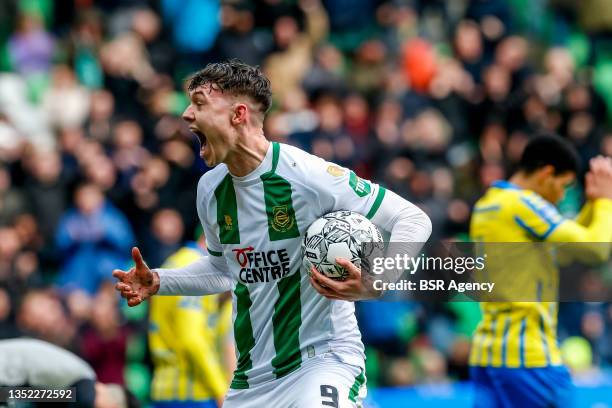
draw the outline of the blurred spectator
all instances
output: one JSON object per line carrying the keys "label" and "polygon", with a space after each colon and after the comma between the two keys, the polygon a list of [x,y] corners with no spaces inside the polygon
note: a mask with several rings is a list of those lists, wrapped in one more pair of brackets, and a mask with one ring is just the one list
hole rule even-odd
{"label": "blurred spectator", "polygon": [[246,63],[253,65],[260,65],[263,61],[265,57],[273,48],[273,39],[271,33],[262,32],[254,29],[255,19],[253,12],[247,3],[223,4],[221,16],[222,29],[218,36],[215,46],[215,52],[219,59],[228,59],[237,58]]}
{"label": "blurred spectator", "polygon": [[597,34],[608,34],[612,33],[612,12],[610,11],[609,4],[604,0],[585,0],[580,2],[578,8],[579,12],[578,15],[581,25],[588,33]]}
{"label": "blurred spectator", "polygon": [[41,16],[34,13],[25,13],[19,16],[16,31],[10,39],[8,43],[11,62],[16,72],[25,75],[48,72],[54,50],[54,41],[50,34],[44,30]]}
{"label": "blurred spectator", "polygon": [[113,131],[113,159],[114,163],[121,175],[120,180],[121,183],[128,184],[136,170],[142,165],[148,156],[148,151],[142,146],[143,140],[143,130],[137,122],[130,120],[125,120],[116,124]]}
{"label": "blurred spectator", "polygon": [[94,139],[100,142],[105,143],[109,142],[111,137],[112,120],[112,116],[114,112],[114,105],[115,103],[113,94],[107,90],[97,90],[91,93],[90,112],[85,128],[90,136]]}
{"label": "blurred spectator", "polygon": [[324,0],[323,3],[329,15],[330,27],[336,44],[345,52],[352,51],[372,33],[374,20],[374,8],[375,2],[367,0]]}
{"label": "blurred spectator", "polygon": [[324,91],[336,94],[343,94],[347,88],[345,76],[345,69],[344,56],[337,48],[330,44],[323,44],[316,50],[314,63],[306,74],[303,81],[303,87],[311,97],[319,94]]}
{"label": "blurred spectator", "polygon": [[197,53],[207,51],[211,47],[218,32],[220,23],[219,6],[219,2],[211,0],[201,1],[187,1],[179,4],[170,0],[164,0],[161,2],[163,16],[168,25],[172,30],[175,43],[181,52],[188,53]]}
{"label": "blurred spectator", "polygon": [[135,10],[132,17],[131,28],[137,36],[139,36],[144,43],[150,58],[152,67],[156,72],[165,73],[171,73],[174,67],[175,52],[173,46],[162,35],[162,23],[160,17],[150,9],[145,8]]}
{"label": "blurred spectator", "polygon": [[62,266],[57,284],[65,290],[82,289],[91,294],[95,293],[103,281],[112,279],[108,272],[124,264],[125,257],[134,241],[132,230],[124,215],[107,201],[98,187],[92,184],[83,184],[76,189],[74,200],[76,206],[65,213],[61,220],[57,230],[56,239],[56,245],[65,260]]}
{"label": "blurred spectator", "polygon": [[164,260],[180,248],[184,232],[184,224],[178,212],[172,209],[161,209],[153,215],[151,222],[151,229],[147,235],[148,239],[143,242],[143,252],[147,254],[147,258],[151,267],[160,267]]}
{"label": "blurred spectator", "polygon": [[18,327],[24,334],[45,340],[60,346],[74,349],[74,337],[76,333],[75,327],[66,314],[60,301],[55,295],[48,291],[43,290],[29,291],[22,299],[17,316]]}
{"label": "blurred spectator", "polygon": [[0,226],[9,224],[16,216],[26,211],[27,209],[26,199],[21,190],[12,186],[11,174],[9,173],[8,169],[4,167],[0,167]]}
{"label": "blurred spectator", "polygon": [[326,11],[322,6],[319,0],[304,0],[299,3],[305,17],[305,30],[301,31],[298,23],[295,17],[288,15],[280,17],[275,21],[273,29],[274,39],[276,49],[266,59],[264,63],[264,70],[271,79],[271,84],[274,98],[282,100],[287,93],[299,87],[312,63],[314,47],[321,42],[328,32],[328,23]]}
{"label": "blurred spectator", "polygon": [[41,232],[47,242],[50,242],[55,233],[57,225],[62,213],[67,206],[68,202],[67,192],[68,182],[62,175],[62,164],[59,156],[56,151],[40,151],[30,150],[23,158],[23,162],[26,172],[26,177],[25,190],[28,198],[29,204],[32,208],[33,213],[38,221]]}
{"label": "blurred spectator", "polygon": [[0,148],[0,154],[5,155],[8,161],[19,159],[23,152],[24,143],[29,142],[41,150],[52,149],[56,146],[53,136],[48,126],[47,119],[41,107],[29,99],[29,89],[25,78],[11,73],[0,73]]}
{"label": "blurred spectator", "polygon": [[[56,65],[53,71],[51,86],[45,91],[41,102],[44,110],[49,118],[49,124],[57,128],[73,128],[82,126],[89,111],[89,103],[90,97],[87,89],[78,84],[73,71],[67,65]],[[61,105],[57,103],[58,100],[63,101]]]}
{"label": "blurred spectator", "polygon": [[100,290],[91,301],[96,306],[91,309],[91,319],[90,326],[83,331],[80,347],[83,358],[90,363],[100,381],[120,384],[124,384],[124,369],[126,362],[126,352],[128,336],[127,328],[121,325],[117,299],[112,290],[112,284],[109,290]]}
{"label": "blurred spectator", "polygon": [[385,65],[388,51],[383,43],[378,40],[369,40],[364,42],[358,47],[354,61],[354,66],[350,73],[351,86],[358,91],[364,93],[370,97],[375,94],[382,85],[386,74]]}
{"label": "blurred spectator", "polygon": [[20,334],[15,322],[14,304],[8,292],[5,288],[0,286],[0,339],[4,339],[18,337]]}

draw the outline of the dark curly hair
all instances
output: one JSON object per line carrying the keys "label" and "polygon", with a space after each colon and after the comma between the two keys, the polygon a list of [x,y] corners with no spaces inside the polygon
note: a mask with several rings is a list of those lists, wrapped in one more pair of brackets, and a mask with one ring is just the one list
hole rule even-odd
{"label": "dark curly hair", "polygon": [[547,165],[553,166],[555,176],[569,171],[578,174],[581,168],[581,159],[576,150],[570,142],[555,134],[543,133],[539,133],[528,143],[524,150],[518,168],[528,174],[530,174]]}
{"label": "dark curly hair", "polygon": [[241,95],[251,97],[259,106],[260,113],[264,114],[270,109],[272,94],[270,87],[270,82],[261,71],[258,67],[251,66],[235,59],[226,62],[212,63],[207,64],[206,67],[190,76],[186,81],[187,91],[192,91],[201,86],[209,84],[217,86],[222,92],[234,95]]}

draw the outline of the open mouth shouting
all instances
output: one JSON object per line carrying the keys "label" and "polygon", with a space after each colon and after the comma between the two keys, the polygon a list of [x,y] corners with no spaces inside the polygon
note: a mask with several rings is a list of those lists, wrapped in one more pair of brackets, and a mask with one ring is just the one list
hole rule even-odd
{"label": "open mouth shouting", "polygon": [[194,127],[190,127],[190,131],[196,136],[200,144],[200,154],[202,158],[203,158],[206,153],[207,153],[208,147],[207,139],[205,134],[198,129]]}

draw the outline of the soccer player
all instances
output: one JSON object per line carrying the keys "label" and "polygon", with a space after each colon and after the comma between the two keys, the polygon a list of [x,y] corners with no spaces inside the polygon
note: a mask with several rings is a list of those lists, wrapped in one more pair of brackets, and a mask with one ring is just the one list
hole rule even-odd
{"label": "soccer player", "polygon": [[359,177],[352,171],[324,161],[297,148],[267,140],[263,131],[264,116],[271,104],[270,82],[259,69],[234,61],[210,64],[189,79],[187,85],[191,102],[182,116],[201,143],[200,155],[212,169],[203,175],[197,187],[197,210],[206,235],[209,255],[184,268],[149,270],[136,247],[131,251],[137,266],[127,271],[114,270],[113,275],[118,279],[117,288],[132,306],[155,294],[202,295],[232,291],[235,342],[237,347],[238,364],[223,407],[357,407],[365,393],[364,350],[351,301],[379,296],[361,280],[361,271],[346,259],[337,259],[337,263],[348,270],[350,276],[344,281],[334,281],[313,270],[310,278],[308,272],[301,269],[301,239],[306,229],[315,219],[328,212],[343,209],[361,213],[382,229],[390,232],[391,241],[424,243],[431,233],[431,221],[421,210],[392,192]]}
{"label": "soccer player", "polygon": [[[598,157],[590,161],[590,170],[586,177],[586,195],[588,200],[576,220],[564,219],[554,205],[563,197],[565,188],[573,182],[578,171],[579,161],[577,154],[571,145],[558,136],[538,136],[528,143],[521,158],[518,171],[507,181],[496,181],[475,205],[470,226],[471,239],[478,242],[514,242],[605,243],[609,244],[577,245],[578,249],[601,261],[608,259],[612,237],[612,161],[608,158]],[[556,335],[557,315],[557,302],[528,302],[481,303],[483,315],[474,335],[470,358],[471,376],[475,386],[475,406],[491,408],[500,407],[553,407],[572,406],[572,388],[569,372],[563,365]],[[514,280],[527,271],[529,278],[519,290],[533,294],[533,300],[543,299],[537,294],[544,290],[558,291],[558,269],[554,261],[513,258],[508,260],[509,267],[520,272],[513,275]],[[545,300],[556,299],[548,295]]]}
{"label": "soccer player", "polygon": [[[199,408],[216,407],[218,402],[222,401],[229,385],[229,374],[223,361],[226,344],[233,348],[233,342],[228,341],[231,321],[231,303],[223,300],[224,295],[200,296],[158,296],[150,299],[149,326],[149,344],[154,365],[153,381],[151,387],[151,399],[155,408]],[[162,268],[176,268],[191,264],[204,255],[205,243],[202,233],[197,242],[189,242],[168,258]]]}

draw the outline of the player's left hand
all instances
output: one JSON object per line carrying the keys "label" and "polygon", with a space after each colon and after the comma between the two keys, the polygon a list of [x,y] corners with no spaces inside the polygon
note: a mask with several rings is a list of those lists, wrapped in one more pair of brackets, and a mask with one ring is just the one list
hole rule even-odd
{"label": "player's left hand", "polygon": [[361,270],[348,260],[343,258],[336,258],[336,263],[340,266],[344,267],[347,271],[348,275],[345,280],[341,281],[332,279],[322,274],[312,265],[310,280],[313,287],[322,295],[331,300],[341,300],[352,301],[376,298],[380,296],[382,292],[369,287],[363,283]]}

